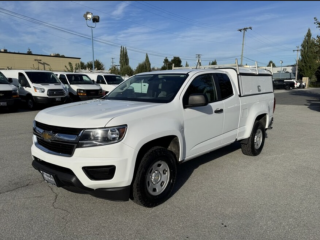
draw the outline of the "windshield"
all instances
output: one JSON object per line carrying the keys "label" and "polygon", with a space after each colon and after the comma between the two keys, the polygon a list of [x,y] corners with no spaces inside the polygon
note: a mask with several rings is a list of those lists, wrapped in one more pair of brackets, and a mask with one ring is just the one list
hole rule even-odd
{"label": "windshield", "polygon": [[114,76],[108,75],[104,75],[104,77],[107,82],[107,84],[112,85],[117,85],[124,81],[122,77],[120,76]]}
{"label": "windshield", "polygon": [[56,83],[60,83],[60,82],[57,78],[54,73],[50,72],[28,72],[26,71],[27,76],[28,76],[32,83],[45,84]]}
{"label": "windshield", "polygon": [[5,76],[0,72],[0,84],[10,84]]}
{"label": "windshield", "polygon": [[70,84],[72,85],[81,84],[95,84],[92,81],[87,75],[83,74],[66,74]]}
{"label": "windshield", "polygon": [[111,92],[105,96],[105,99],[115,100],[119,100],[140,101],[145,102],[166,103],[172,101],[173,99],[188,76],[187,74],[149,74],[145,75],[136,75],[125,81],[119,85]]}

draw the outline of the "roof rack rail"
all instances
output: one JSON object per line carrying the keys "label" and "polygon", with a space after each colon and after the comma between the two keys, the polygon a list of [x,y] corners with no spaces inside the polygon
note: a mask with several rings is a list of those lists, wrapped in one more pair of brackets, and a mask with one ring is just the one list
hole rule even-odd
{"label": "roof rack rail", "polygon": [[272,73],[273,73],[272,69],[272,65],[271,67],[268,67],[258,66],[257,62],[254,63],[256,64],[252,66],[248,65],[239,65],[237,59],[235,59],[235,64],[231,64],[215,65],[198,66],[190,67],[174,67],[174,63],[172,69],[209,69],[222,68],[226,68],[231,67],[236,68],[238,75],[239,73],[239,67],[252,68],[253,68],[256,70],[256,74],[260,73],[258,69],[263,69],[268,71]]}

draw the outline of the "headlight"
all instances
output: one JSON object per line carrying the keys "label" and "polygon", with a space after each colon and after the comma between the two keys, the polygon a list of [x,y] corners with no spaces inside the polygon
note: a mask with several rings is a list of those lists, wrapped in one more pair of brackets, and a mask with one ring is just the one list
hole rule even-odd
{"label": "headlight", "polygon": [[80,137],[78,145],[78,147],[82,148],[87,147],[99,146],[111,144],[119,142],[124,138],[126,131],[127,127],[128,126],[124,125],[123,126],[111,127],[110,128],[92,129],[84,130]]}
{"label": "headlight", "polygon": [[45,91],[45,89],[43,88],[34,87],[34,91],[37,92],[44,93]]}
{"label": "headlight", "polygon": [[86,96],[86,91],[81,89],[78,89],[77,92],[78,95],[82,96]]}
{"label": "headlight", "polygon": [[18,98],[19,96],[18,90],[12,90],[12,97],[14,98]]}

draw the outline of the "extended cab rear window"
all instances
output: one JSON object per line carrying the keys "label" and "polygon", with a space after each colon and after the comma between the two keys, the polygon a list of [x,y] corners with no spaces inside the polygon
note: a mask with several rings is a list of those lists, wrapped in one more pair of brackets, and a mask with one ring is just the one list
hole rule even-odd
{"label": "extended cab rear window", "polygon": [[233,90],[231,82],[229,78],[226,74],[219,73],[215,73],[213,74],[214,78],[218,84],[218,85],[220,89],[221,96],[221,100],[227,99],[228,98],[232,96],[233,96]]}

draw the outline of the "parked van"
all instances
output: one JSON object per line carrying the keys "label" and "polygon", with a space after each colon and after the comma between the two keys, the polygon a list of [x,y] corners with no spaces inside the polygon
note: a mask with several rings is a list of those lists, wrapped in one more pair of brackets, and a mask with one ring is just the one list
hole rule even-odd
{"label": "parked van", "polygon": [[11,84],[5,76],[0,70],[0,108],[8,108],[11,110],[16,111],[18,108],[20,101],[19,93],[18,92],[18,88]]}
{"label": "parked van", "polygon": [[54,73],[50,71],[40,70],[0,70],[19,90],[19,94],[22,101],[27,103],[27,107],[30,109],[34,109],[36,105],[41,104],[60,104],[65,102],[67,94],[67,92],[64,87]]}
{"label": "parked van", "polygon": [[63,72],[54,72],[59,79],[65,86],[68,90],[69,95],[71,100],[74,101],[85,100],[89,100],[99,98],[103,97],[102,92],[102,88],[98,85],[93,82],[88,75],[83,73]]}
{"label": "parked van", "polygon": [[99,84],[102,89],[104,95],[108,94],[111,91],[122,82],[125,80],[119,75],[102,73],[87,73],[87,74],[91,79],[95,81],[95,83]]}

